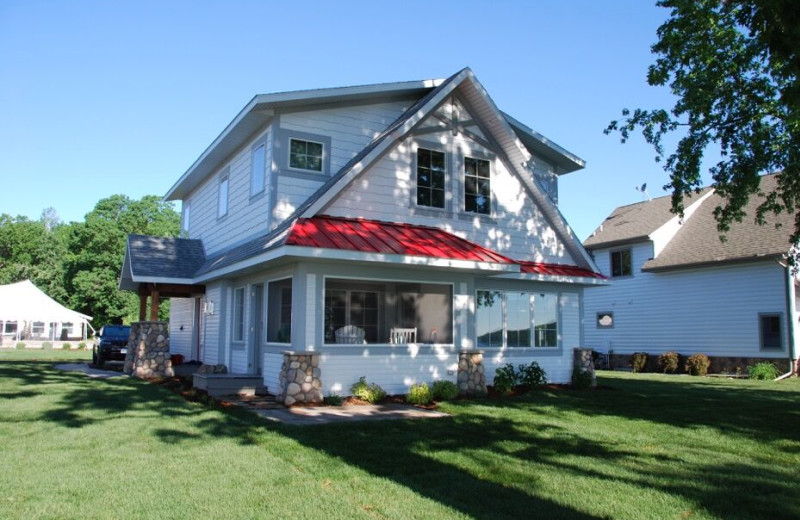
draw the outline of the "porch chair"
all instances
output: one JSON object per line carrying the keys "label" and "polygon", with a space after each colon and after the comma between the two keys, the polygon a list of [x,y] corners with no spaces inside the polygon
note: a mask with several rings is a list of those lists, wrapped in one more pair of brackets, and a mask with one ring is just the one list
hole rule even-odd
{"label": "porch chair", "polygon": [[347,325],[340,328],[335,331],[336,344],[362,344],[366,343],[365,338],[365,332],[362,328],[352,325]]}
{"label": "porch chair", "polygon": [[392,328],[390,332],[390,344],[401,344],[416,343],[417,339],[417,328]]}

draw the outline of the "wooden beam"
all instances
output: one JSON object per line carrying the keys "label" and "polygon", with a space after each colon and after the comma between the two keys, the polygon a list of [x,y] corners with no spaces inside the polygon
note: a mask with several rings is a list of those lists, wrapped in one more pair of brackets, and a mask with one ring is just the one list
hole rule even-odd
{"label": "wooden beam", "polygon": [[150,321],[158,321],[159,299],[159,291],[158,287],[154,284],[151,290],[151,304]]}
{"label": "wooden beam", "polygon": [[147,296],[145,292],[140,291],[139,296],[140,301],[139,310],[139,321],[144,321],[146,317]]}

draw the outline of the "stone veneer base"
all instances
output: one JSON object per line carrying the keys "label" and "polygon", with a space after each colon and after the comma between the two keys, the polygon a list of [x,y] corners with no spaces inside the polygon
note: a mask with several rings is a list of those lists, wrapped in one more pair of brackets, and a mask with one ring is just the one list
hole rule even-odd
{"label": "stone veneer base", "polygon": [[142,379],[157,377],[174,377],[169,351],[169,340],[168,323],[157,321],[132,322],[129,338],[126,357],[123,370],[125,374]]}
{"label": "stone veneer base", "polygon": [[289,406],[296,404],[322,403],[323,399],[322,392],[321,371],[319,365],[319,353],[312,351],[301,352],[285,351],[283,355],[283,361],[280,373],[278,394],[276,398],[276,402]]}

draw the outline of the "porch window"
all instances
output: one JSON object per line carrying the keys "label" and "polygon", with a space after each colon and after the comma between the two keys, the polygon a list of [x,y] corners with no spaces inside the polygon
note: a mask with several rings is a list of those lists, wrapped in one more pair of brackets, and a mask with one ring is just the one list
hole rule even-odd
{"label": "porch window", "polygon": [[763,350],[778,350],[783,349],[781,329],[781,316],[777,314],[761,314],[759,318],[760,348]]}
{"label": "porch window", "polygon": [[413,330],[414,334],[403,335],[409,342],[424,343],[452,343],[452,287],[448,285],[393,282],[356,282],[344,280],[328,279],[325,288],[324,327],[325,344],[383,344],[398,343],[397,336],[393,338],[392,333],[402,329],[406,331]]}
{"label": "porch window", "polygon": [[528,347],[543,348],[558,348],[558,295],[553,293],[508,292],[483,290],[477,292],[476,332],[478,348],[524,348]]}
{"label": "porch window", "polygon": [[234,289],[233,297],[233,332],[232,337],[233,341],[240,342],[244,340],[244,306],[245,292],[243,287]]}
{"label": "porch window", "polygon": [[322,172],[323,168],[323,144],[318,142],[296,139],[292,138],[290,141],[289,166],[292,168]]}
{"label": "porch window", "polygon": [[281,343],[291,343],[292,294],[292,278],[269,283],[268,288],[268,323],[267,338],[268,342]]}
{"label": "porch window", "polygon": [[490,162],[486,160],[467,157],[464,160],[465,169],[464,174],[465,192],[464,207],[465,211],[482,214],[491,214],[491,205]]}
{"label": "porch window", "polygon": [[625,250],[615,251],[610,253],[611,265],[611,271],[612,277],[631,276],[633,272],[632,269],[632,257],[630,248]]}
{"label": "porch window", "polygon": [[445,154],[442,152],[419,148],[417,152],[417,205],[438,208],[445,208]]}

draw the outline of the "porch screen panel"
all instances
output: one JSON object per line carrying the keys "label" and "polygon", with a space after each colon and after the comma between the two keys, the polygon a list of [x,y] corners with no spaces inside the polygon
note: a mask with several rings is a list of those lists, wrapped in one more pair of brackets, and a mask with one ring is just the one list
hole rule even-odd
{"label": "porch screen panel", "polygon": [[532,298],[530,293],[520,292],[508,292],[506,295],[507,317],[507,347],[531,347],[531,324],[532,320],[531,307]]}
{"label": "porch screen panel", "polygon": [[283,343],[291,343],[291,337],[292,279],[288,279],[275,282],[270,282],[268,286],[268,301],[267,340],[270,342]]}
{"label": "porch screen panel", "polygon": [[476,318],[477,340],[478,346],[482,348],[503,347],[503,296],[502,292],[496,291],[477,291],[477,314]]}
{"label": "porch screen panel", "polygon": [[535,295],[534,300],[535,339],[534,344],[535,347],[558,347],[558,298],[557,294],[540,293]]}

